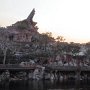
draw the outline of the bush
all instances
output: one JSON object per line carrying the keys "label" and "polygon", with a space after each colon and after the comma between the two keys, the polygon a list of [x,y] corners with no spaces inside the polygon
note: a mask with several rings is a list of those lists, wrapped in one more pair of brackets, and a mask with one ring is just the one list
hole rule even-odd
{"label": "bush", "polygon": [[21,30],[29,28],[28,27],[28,23],[25,19],[24,21],[20,22],[17,27],[17,28]]}

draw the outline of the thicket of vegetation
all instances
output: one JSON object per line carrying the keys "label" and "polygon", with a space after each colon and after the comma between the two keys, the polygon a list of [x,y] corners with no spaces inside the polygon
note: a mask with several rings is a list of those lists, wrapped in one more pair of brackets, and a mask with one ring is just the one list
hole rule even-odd
{"label": "thicket of vegetation", "polygon": [[[38,34],[37,36],[33,36],[30,43],[23,43],[9,42],[5,40],[0,41],[0,63],[4,63],[2,64],[9,63],[20,63],[22,61],[28,61],[30,59],[34,59],[32,60],[38,59],[42,59],[42,61],[43,61],[49,58],[55,58],[58,54],[61,55],[67,54],[71,54],[75,55],[80,52],[81,46],[84,46],[86,48],[86,52],[85,53],[86,57],[90,59],[90,44],[89,42],[84,44],[77,43],[71,42],[70,43],[66,42],[65,43],[65,38],[62,36],[57,36],[57,38],[55,38],[53,37],[51,32],[45,32],[47,33]],[[25,27],[27,27],[26,25]]]}

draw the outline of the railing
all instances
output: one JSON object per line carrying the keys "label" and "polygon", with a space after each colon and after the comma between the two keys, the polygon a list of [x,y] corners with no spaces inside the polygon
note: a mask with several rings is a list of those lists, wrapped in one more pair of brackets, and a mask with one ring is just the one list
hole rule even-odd
{"label": "railing", "polygon": [[78,66],[80,67],[76,66],[65,66],[53,65],[46,65],[45,67],[48,69],[54,70],[65,71],[78,71],[76,70],[85,71],[90,71],[90,66]]}
{"label": "railing", "polygon": [[[76,70],[85,71],[90,71],[90,66],[83,66],[79,67],[75,66],[66,66],[52,65],[44,65],[45,69],[52,70],[66,71],[78,71]],[[24,65],[24,66],[17,64],[4,64],[6,65],[0,64],[0,70],[8,70],[6,69],[11,70],[27,70],[34,69],[38,67],[38,65],[33,64],[35,65],[27,65],[29,66]]]}
{"label": "railing", "polygon": [[24,69],[22,70],[27,69],[35,69],[36,68],[35,65],[25,66],[24,64],[24,66],[17,64],[4,64],[6,65],[0,64],[0,70],[5,69],[13,69],[11,70],[16,69]]}

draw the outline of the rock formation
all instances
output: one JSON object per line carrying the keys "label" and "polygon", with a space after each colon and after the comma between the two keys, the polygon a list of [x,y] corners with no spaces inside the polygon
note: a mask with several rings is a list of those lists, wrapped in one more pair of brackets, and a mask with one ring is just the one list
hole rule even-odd
{"label": "rock formation", "polygon": [[[31,42],[31,40],[32,36],[33,36],[38,33],[38,31],[37,33],[38,27],[36,25],[37,23],[33,21],[33,18],[35,14],[35,9],[33,9],[30,14],[25,20],[19,21],[14,24],[11,25],[13,26],[8,26],[7,28],[3,28],[5,29],[3,30],[5,34],[5,30],[7,32],[8,30],[8,36],[4,36],[6,37],[10,40],[17,42]],[[3,35],[5,35],[4,33]]]}

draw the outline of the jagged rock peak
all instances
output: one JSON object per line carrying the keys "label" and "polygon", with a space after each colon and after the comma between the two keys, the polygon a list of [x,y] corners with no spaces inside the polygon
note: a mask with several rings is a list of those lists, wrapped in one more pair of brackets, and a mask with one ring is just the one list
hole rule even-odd
{"label": "jagged rock peak", "polygon": [[27,18],[28,21],[34,21],[32,20],[35,14],[35,7],[31,12],[30,14]]}

